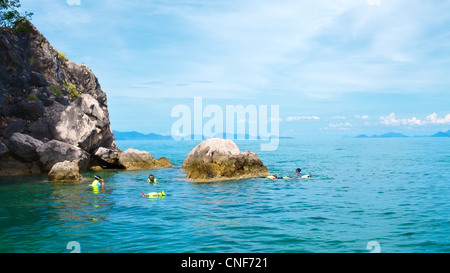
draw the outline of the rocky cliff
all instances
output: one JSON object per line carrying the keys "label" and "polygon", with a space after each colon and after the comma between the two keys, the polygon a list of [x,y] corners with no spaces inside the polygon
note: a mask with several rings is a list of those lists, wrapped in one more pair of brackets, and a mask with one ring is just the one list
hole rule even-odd
{"label": "rocky cliff", "polygon": [[28,31],[16,32],[9,28],[0,28],[0,176],[36,174],[49,171],[56,163],[65,161],[76,162],[81,172],[95,165],[110,168],[95,153],[100,147],[118,153],[122,153],[116,145],[110,123],[107,105],[107,96],[101,87],[97,78],[87,66],[74,63],[53,47],[49,42],[32,24],[28,22]]}

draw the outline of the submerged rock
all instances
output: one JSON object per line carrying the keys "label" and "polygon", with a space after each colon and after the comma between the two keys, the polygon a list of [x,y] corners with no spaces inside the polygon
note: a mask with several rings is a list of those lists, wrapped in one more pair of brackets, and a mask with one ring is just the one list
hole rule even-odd
{"label": "submerged rock", "polygon": [[53,166],[48,174],[48,180],[51,181],[79,181],[82,177],[79,171],[78,163],[76,162],[64,161],[65,162],[61,162],[57,163]]}
{"label": "submerged rock", "polygon": [[216,139],[206,140],[193,149],[187,156],[182,167],[187,173],[186,177],[195,181],[211,181],[246,178],[257,177],[269,174],[267,167],[263,163],[256,154],[250,151],[245,152],[241,152],[237,146],[232,140]]}

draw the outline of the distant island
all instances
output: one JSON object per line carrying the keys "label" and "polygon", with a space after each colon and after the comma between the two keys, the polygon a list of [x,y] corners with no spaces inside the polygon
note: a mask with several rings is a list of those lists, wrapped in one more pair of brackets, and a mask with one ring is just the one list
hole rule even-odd
{"label": "distant island", "polygon": [[[113,131],[116,140],[173,140],[172,136],[168,136],[159,134],[152,133],[148,134],[144,134],[136,131],[126,132]],[[219,136],[225,139],[242,140],[246,140],[255,139],[255,137],[249,138],[251,137],[247,134],[243,135],[239,135],[235,134],[231,139],[230,134],[228,134],[224,133],[223,136]],[[203,140],[207,139],[203,136],[197,136],[193,134],[192,134],[190,138],[190,139],[194,140],[195,139],[201,139]],[[294,137],[279,137],[279,139],[294,139]],[[258,135],[257,140],[261,139]]]}
{"label": "distant island", "polygon": [[433,135],[425,136],[407,136],[403,134],[399,133],[394,133],[392,132],[384,134],[379,135],[375,135],[369,136],[364,134],[356,136],[355,138],[399,138],[418,137],[450,137],[450,130],[446,132],[439,132]]}
{"label": "distant island", "polygon": [[125,132],[113,131],[116,140],[173,140],[172,136],[168,136],[157,134],[152,133],[148,134],[145,134],[134,131],[130,132]]}

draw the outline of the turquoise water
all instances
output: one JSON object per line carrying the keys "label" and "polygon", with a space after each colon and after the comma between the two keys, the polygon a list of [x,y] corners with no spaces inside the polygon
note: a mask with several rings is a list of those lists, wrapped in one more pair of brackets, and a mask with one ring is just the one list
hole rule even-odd
{"label": "turquoise water", "polygon": [[[305,173],[312,172],[312,180],[274,180],[252,179],[206,184],[197,184],[185,181],[180,167],[186,155],[199,142],[151,141],[117,141],[118,146],[124,150],[130,147],[149,151],[156,157],[166,156],[178,167],[150,171],[111,171],[98,173],[106,179],[106,187],[96,195],[87,184],[44,183],[45,177],[0,178],[0,252],[68,253],[67,244],[73,241],[78,242],[82,253],[123,253],[238,252],[345,252],[371,252],[365,248],[370,241],[378,241],[382,252],[450,252],[450,139],[412,138],[406,139],[282,140],[276,152],[261,152],[258,142],[236,141],[241,150],[251,150],[257,153],[272,173],[280,175],[292,174],[297,167],[302,167]],[[151,199],[140,197],[142,192],[166,191],[167,197]],[[154,187],[145,182],[150,172],[161,182]],[[85,173],[84,177],[92,177],[95,173]]]}

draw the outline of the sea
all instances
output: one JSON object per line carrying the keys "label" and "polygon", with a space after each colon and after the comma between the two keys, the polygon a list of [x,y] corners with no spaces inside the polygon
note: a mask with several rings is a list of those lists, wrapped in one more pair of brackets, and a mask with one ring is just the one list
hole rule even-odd
{"label": "sea", "polygon": [[[200,141],[162,140],[116,141],[121,150],[133,148],[150,152],[156,158],[167,157],[176,167],[156,170],[86,172],[83,177],[93,180],[94,174],[105,178],[105,187],[96,192],[86,183],[48,183],[45,176],[13,177],[0,177],[0,253],[287,253],[450,253],[450,138],[348,138],[318,139],[281,139],[277,151],[260,151],[260,141],[235,141],[241,151],[249,150],[257,153],[271,173],[281,176],[293,175],[297,168],[302,168],[302,175],[311,173],[312,179],[269,180],[258,178],[210,183],[196,183],[187,181],[181,166],[186,156]],[[163,192],[167,196],[155,198],[142,197],[142,192]],[[152,173],[159,181],[156,185],[148,184],[146,178]]]}

